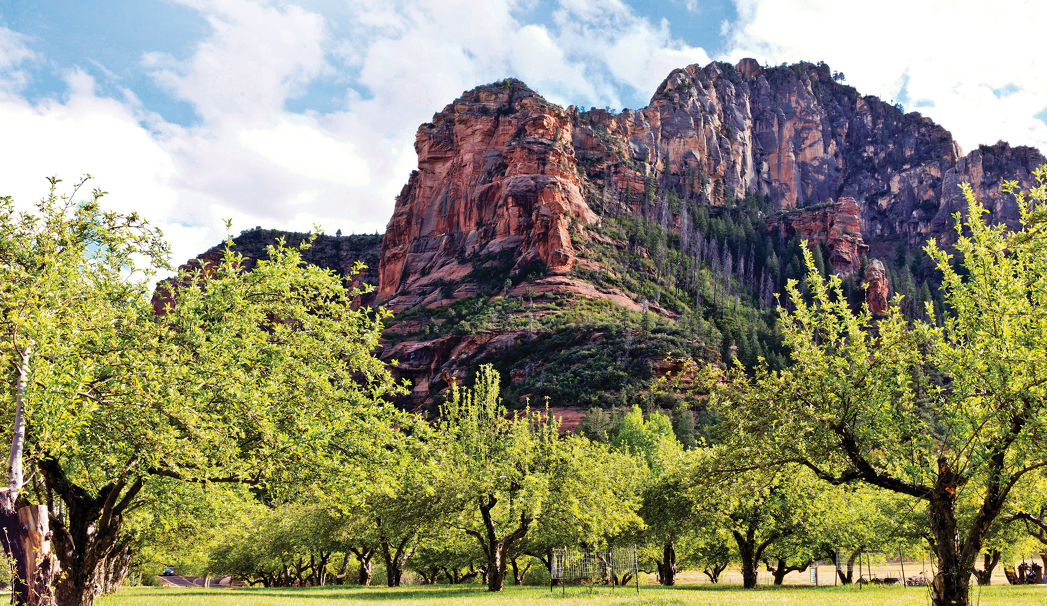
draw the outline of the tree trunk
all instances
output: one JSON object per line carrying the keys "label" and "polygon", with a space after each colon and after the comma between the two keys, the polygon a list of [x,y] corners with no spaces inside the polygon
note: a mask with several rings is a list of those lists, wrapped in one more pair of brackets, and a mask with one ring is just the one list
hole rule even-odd
{"label": "tree trunk", "polygon": [[513,556],[510,561],[513,572],[514,585],[520,586],[523,585],[523,581],[525,576],[531,567],[533,562],[528,562],[527,566],[521,569],[518,564],[518,556]]}
{"label": "tree trunk", "polygon": [[343,585],[346,581],[346,576],[348,572],[349,562],[352,556],[351,552],[348,551],[343,554],[343,560],[338,572],[336,575],[336,584]]}
{"label": "tree trunk", "polygon": [[660,580],[662,585],[667,586],[674,586],[677,569],[676,558],[676,554],[673,541],[669,541],[664,545],[663,552],[663,557],[660,569]]}
{"label": "tree trunk", "polygon": [[754,533],[751,527],[745,536],[736,530],[731,530],[737,544],[741,561],[741,571],[743,579],[743,588],[748,589],[755,589],[757,585],[757,558],[754,537]]}
{"label": "tree trunk", "polygon": [[467,534],[475,537],[480,543],[486,557],[487,563],[485,570],[486,581],[490,592],[499,592],[503,589],[509,550],[514,542],[526,535],[532,520],[524,513],[520,513],[520,523],[516,530],[498,540],[491,512],[498,500],[492,493],[479,498],[478,503],[484,523],[484,532],[472,530],[466,530]]}
{"label": "tree trunk", "polygon": [[773,582],[774,585],[782,585],[784,580],[788,573],[796,571],[801,573],[807,570],[814,561],[809,561],[799,565],[794,566],[788,565],[787,560],[783,558],[777,559],[774,569],[771,566],[769,560],[763,560],[767,570],[772,573],[774,581]]}
{"label": "tree trunk", "polygon": [[975,570],[975,579],[979,585],[991,585],[991,577],[994,569],[997,565],[1001,557],[1001,551],[994,549],[989,553],[984,554],[983,562],[984,568],[981,570]]}
{"label": "tree trunk", "polygon": [[401,585],[403,572],[407,562],[414,554],[414,550],[408,551],[407,548],[413,537],[408,536],[399,543],[394,551],[390,543],[383,539],[380,544],[384,560],[386,565],[387,583],[388,587],[397,587]]}
{"label": "tree trunk", "polygon": [[53,532],[54,548],[62,567],[63,573],[55,588],[56,601],[63,606],[90,606],[102,592],[101,574],[119,536],[124,511],[141,489],[141,478],[129,486],[124,480],[115,481],[101,488],[96,496],[92,496],[84,489],[70,482],[57,460],[49,457],[39,460],[38,465],[49,488],[63,499],[65,506],[65,521],[52,514],[50,521]]}
{"label": "tree trunk", "polygon": [[977,535],[973,527],[980,520],[984,523],[984,508],[978,515],[967,538],[967,545],[960,539],[955,512],[956,491],[961,487],[959,476],[943,456],[939,461],[939,475],[928,500],[928,513],[938,564],[938,570],[931,583],[931,606],[967,606],[969,602],[970,578],[973,573],[975,559],[980,550],[981,536]]}
{"label": "tree trunk", "polygon": [[838,568],[839,564],[836,560],[835,554],[831,554],[834,563],[837,567],[837,573],[842,585],[847,585],[853,583],[854,563],[861,551],[861,549],[857,549],[851,553],[847,561],[846,574]]}
{"label": "tree trunk", "polygon": [[0,540],[6,553],[11,557],[15,567],[12,582],[12,603],[34,606],[50,606],[55,603],[52,585],[60,570],[57,562],[51,553],[49,522],[46,506],[18,507],[24,480],[22,457],[24,452],[25,436],[25,397],[30,365],[31,347],[27,346],[19,354],[15,394],[16,405],[9,456],[8,486],[0,491]]}
{"label": "tree trunk", "polygon": [[716,584],[720,581],[720,576],[727,566],[727,563],[719,563],[704,567],[703,572],[709,579],[712,584]]}
{"label": "tree trunk", "polygon": [[371,586],[373,579],[373,557],[375,550],[372,548],[361,550],[353,550],[354,555],[357,557],[359,564],[359,584],[362,586]]}
{"label": "tree trunk", "polygon": [[105,566],[106,574],[106,578],[103,584],[103,591],[106,595],[114,593],[123,585],[129,570],[134,554],[128,545],[123,545],[122,547],[114,549],[109,555]]}

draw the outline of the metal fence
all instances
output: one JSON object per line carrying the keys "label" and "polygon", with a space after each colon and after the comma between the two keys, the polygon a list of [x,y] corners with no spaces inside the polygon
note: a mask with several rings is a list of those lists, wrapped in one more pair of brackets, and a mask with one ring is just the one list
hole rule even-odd
{"label": "metal fence", "polygon": [[598,548],[590,546],[577,548],[553,548],[550,561],[551,591],[558,580],[565,591],[568,582],[581,582],[588,585],[591,591],[594,584],[607,584],[613,587],[626,585],[631,582],[635,583],[636,591],[639,592],[639,583],[636,548],[634,545],[625,547]]}

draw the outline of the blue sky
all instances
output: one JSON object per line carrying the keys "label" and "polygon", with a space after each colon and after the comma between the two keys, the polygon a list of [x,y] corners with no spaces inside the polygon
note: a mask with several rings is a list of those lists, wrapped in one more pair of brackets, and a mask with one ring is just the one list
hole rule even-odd
{"label": "blue sky", "polygon": [[764,63],[826,61],[862,92],[905,103],[950,129],[965,150],[1000,139],[1047,149],[1047,84],[1037,79],[1047,65],[1035,43],[1047,28],[1044,3],[1015,1],[991,7],[985,2],[886,0],[876,5],[829,0],[489,0],[485,2],[452,0],[113,0],[95,2],[0,0],[0,128],[8,144],[0,147],[0,193],[27,203],[44,193],[45,175],[58,174],[68,181],[89,171],[116,209],[140,211],[165,230],[178,263],[216,243],[224,234],[223,218],[233,218],[234,232],[257,225],[304,230],[315,224],[349,233],[383,231],[396,196],[414,165],[413,139],[417,126],[468,88],[513,75],[557,103],[616,108],[644,106],[662,79],[676,66],[752,56]]}

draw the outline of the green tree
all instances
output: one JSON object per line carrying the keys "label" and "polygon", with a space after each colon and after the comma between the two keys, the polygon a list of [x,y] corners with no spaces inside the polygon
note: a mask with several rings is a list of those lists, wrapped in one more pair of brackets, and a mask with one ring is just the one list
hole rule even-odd
{"label": "green tree", "polygon": [[[691,515],[693,507],[685,480],[687,473],[687,461],[695,451],[686,454],[674,438],[671,442],[666,439],[656,441],[651,459],[654,463],[642,495],[643,500],[640,514],[646,526],[642,533],[642,538],[650,558],[657,566],[659,582],[666,586],[675,586],[680,560],[678,552],[684,550],[683,545],[695,534]],[[644,451],[638,451],[637,456],[644,456]]]}
{"label": "green tree", "polygon": [[476,539],[484,554],[488,590],[501,591],[507,568],[516,556],[525,553],[539,558],[548,565],[548,546],[596,541],[641,521],[636,516],[636,473],[631,459],[611,453],[607,447],[576,435],[558,438],[558,422],[544,413],[508,414],[499,397],[499,375],[489,364],[480,367],[475,385],[467,390],[456,387],[437,427],[446,452],[444,468],[438,481],[436,500],[449,523]]}
{"label": "green tree", "polygon": [[[988,532],[1001,514],[1015,485],[1028,473],[1047,466],[1047,442],[1038,437],[1047,420],[1047,238],[1044,205],[1047,200],[1047,167],[1034,171],[1039,185],[1027,194],[1018,192],[1021,228],[1015,232],[986,222],[986,211],[965,185],[969,215],[957,218],[956,260],[932,241],[926,248],[943,276],[943,291],[950,313],[939,326],[916,321],[910,328],[895,299],[886,318],[874,326],[867,310],[856,316],[847,306],[836,277],[827,282],[814,270],[807,275],[814,299],[807,305],[793,283],[789,289],[795,312],[781,311],[783,333],[795,365],[779,372],[760,371],[754,381],[735,371],[717,398],[738,452],[768,458],[771,463],[798,462],[833,484],[860,481],[925,501],[938,570],[932,584],[933,605],[969,604],[969,581]],[[958,516],[958,497],[972,491],[979,504],[969,517]],[[920,389],[919,373],[932,378]]]}
{"label": "green tree", "polygon": [[461,512],[454,524],[476,539],[485,555],[488,591],[502,591],[511,548],[530,531],[549,492],[549,477],[546,464],[556,446],[555,426],[550,424],[548,418],[529,414],[509,416],[499,397],[499,373],[487,364],[479,369],[475,385],[468,390],[453,386],[451,399],[442,410],[443,417],[438,426],[449,455],[443,490],[447,496],[443,499],[448,513]]}
{"label": "green tree", "polygon": [[335,553],[343,546],[344,530],[343,519],[336,512],[321,506],[289,503],[272,510],[256,506],[256,516],[247,523],[229,528],[211,550],[208,568],[212,573],[232,575],[250,584],[261,584],[266,587],[325,586],[330,575],[329,566]]}
{"label": "green tree", "polygon": [[658,459],[663,448],[676,449],[680,448],[674,433],[671,418],[657,411],[653,412],[646,420],[639,406],[634,405],[630,411],[622,419],[617,432],[611,442],[612,446],[631,455],[643,458],[649,467],[656,468],[658,464]]}
{"label": "green tree", "polygon": [[[90,200],[77,203],[73,199],[90,176],[86,176],[75,185],[70,195],[58,195],[58,179],[50,178],[50,193],[36,205],[36,212],[18,212],[11,197],[0,198],[0,337],[0,362],[5,370],[3,391],[10,444],[7,488],[0,492],[0,524],[4,525],[3,546],[17,564],[14,582],[16,602],[50,602],[50,585],[56,568],[47,558],[39,562],[39,574],[31,578],[28,565],[31,555],[23,552],[27,534],[19,520],[15,504],[29,496],[23,490],[26,470],[50,454],[71,450],[71,443],[93,415],[106,413],[89,396],[99,383],[113,383],[113,379],[99,375],[98,366],[112,360],[107,349],[121,327],[136,320],[127,302],[142,294],[141,286],[130,283],[120,272],[137,277],[127,260],[137,254],[155,263],[163,263],[166,251],[161,239],[135,214],[124,216],[102,212],[98,201],[105,193],[95,188]],[[57,519],[58,553],[66,580],[77,574],[61,551],[61,536],[65,526]],[[129,374],[127,368],[111,373],[122,378]],[[60,591],[58,598],[63,602],[80,603],[65,599]],[[37,493],[38,502],[49,502]]]}
{"label": "green tree", "polygon": [[162,240],[136,217],[102,212],[99,191],[86,203],[57,195],[55,179],[50,194],[38,205],[36,214],[16,212],[10,199],[0,200],[0,306],[5,334],[0,361],[7,370],[5,396],[13,429],[9,497],[21,493],[22,466],[38,471],[43,482],[32,494],[42,502],[62,502],[50,515],[54,549],[64,571],[54,590],[60,604],[90,605],[95,597],[96,578],[120,536],[126,514],[137,506],[147,481],[159,477],[192,482],[231,482],[264,485],[270,493],[343,490],[366,485],[368,463],[383,458],[384,446],[403,439],[393,424],[410,422],[380,399],[397,389],[384,365],[369,354],[377,344],[384,312],[352,309],[355,291],[347,291],[337,276],[302,262],[299,250],[276,248],[250,272],[243,271],[239,257],[227,252],[219,264],[182,273],[168,288],[169,302],[158,315],[150,301],[150,276],[134,264],[140,255],[158,266],[165,262]]}
{"label": "green tree", "polygon": [[[777,560],[783,561],[787,558],[798,558],[809,563],[811,556],[789,540],[799,535],[809,534],[811,523],[808,512],[821,495],[807,474],[792,468],[761,468],[725,476],[721,471],[724,449],[716,448],[703,453],[690,468],[692,491],[691,502],[706,526],[726,529],[734,541],[741,567],[744,588],[751,589],[756,587],[758,566],[775,555]],[[780,577],[790,570],[783,570],[776,573],[776,584],[780,582]],[[794,565],[791,569],[800,569]]]}
{"label": "green tree", "polygon": [[553,546],[608,544],[624,533],[642,527],[644,521],[636,514],[640,504],[641,485],[646,477],[646,469],[643,461],[577,435],[567,435],[558,440],[557,447],[548,464],[550,485],[556,489],[550,491],[532,530],[524,539],[512,555],[525,554],[538,559],[549,569],[549,557]]}

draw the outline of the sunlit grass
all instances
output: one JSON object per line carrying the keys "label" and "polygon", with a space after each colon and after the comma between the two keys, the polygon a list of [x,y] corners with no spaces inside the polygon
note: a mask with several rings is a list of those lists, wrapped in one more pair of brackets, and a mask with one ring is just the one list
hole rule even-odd
{"label": "sunlit grass", "polygon": [[[798,587],[764,588],[752,591],[735,586],[694,585],[671,588],[641,587],[639,595],[633,590],[619,588],[613,594],[609,588],[596,588],[591,595],[586,587],[568,587],[564,598],[560,588],[510,587],[500,594],[488,594],[481,585],[465,587],[450,586],[386,588],[329,587],[296,589],[225,589],[125,588],[115,595],[99,599],[96,604],[103,606],[350,606],[387,603],[399,606],[447,606],[461,604],[467,606],[512,606],[538,603],[595,606],[611,605],[634,606],[666,606],[689,605],[712,606],[861,606],[867,604],[890,606],[923,606],[930,603],[927,588],[875,587]],[[979,606],[1047,606],[1047,586],[991,586],[972,589],[972,604]]]}

